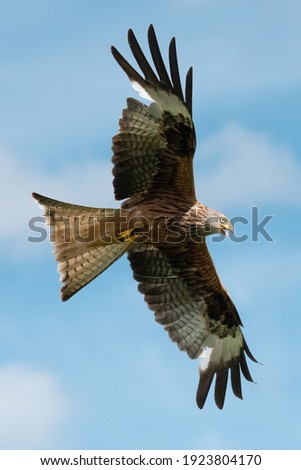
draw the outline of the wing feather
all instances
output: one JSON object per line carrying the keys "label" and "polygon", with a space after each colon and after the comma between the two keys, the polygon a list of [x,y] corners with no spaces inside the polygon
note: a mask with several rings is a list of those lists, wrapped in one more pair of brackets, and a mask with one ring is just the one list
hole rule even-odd
{"label": "wing feather", "polygon": [[169,57],[171,76],[173,84],[174,89],[176,93],[184,103],[184,98],[181,83],[178,65],[176,46],[175,38],[172,38],[169,48]]}
{"label": "wing feather", "polygon": [[219,369],[216,374],[215,397],[215,401],[219,409],[222,409],[224,404],[225,397],[228,379],[228,374],[229,370],[228,368],[224,368],[220,370]]}
{"label": "wing feather", "polygon": [[127,102],[127,106],[119,122],[120,127],[119,134],[113,137],[114,191],[117,200],[132,198],[135,202],[144,198],[166,193],[175,197],[180,193],[182,198],[192,203],[196,201],[192,163],[196,143],[194,127],[191,114],[192,86],[192,68],[188,71],[185,91],[186,103],[184,99],[180,78],[176,51],[175,40],[171,40],[169,50],[169,57],[171,80],[165,67],[154,30],[151,25],[148,32],[149,46],[158,77],[155,73],[142,50],[132,30],[128,34],[129,44],[134,57],[144,76],[143,78],[116,49],[112,47],[113,56],[128,76],[134,87],[144,97],[155,102],[147,106],[131,98]]}
{"label": "wing feather", "polygon": [[131,81],[136,82],[139,84],[144,82],[143,78],[129,63],[119,52],[114,46],[111,46],[111,51],[115,59],[128,76]]}
{"label": "wing feather", "polygon": [[161,54],[156,35],[154,29],[153,25],[150,25],[148,32],[148,38],[150,50],[154,64],[160,78],[161,83],[165,85],[167,88],[171,89],[172,85]]}
{"label": "wing feather", "polygon": [[192,99],[193,79],[193,69],[194,68],[190,67],[187,73],[186,77],[185,94],[185,98],[186,104],[191,115],[192,117]]}
{"label": "wing feather", "polygon": [[[191,241],[180,245],[180,252],[176,245],[172,247],[165,245],[132,245],[129,250],[128,255],[135,278],[139,283],[139,291],[144,294],[147,303],[150,309],[154,311],[156,321],[163,325],[172,341],[176,342],[180,350],[186,351],[191,358],[199,358],[200,379],[197,395],[197,404],[201,409],[204,405],[214,375],[216,375],[215,388],[215,400],[218,407],[223,408],[229,373],[231,369],[231,381],[233,392],[237,397],[242,398],[240,370],[247,380],[252,380],[245,357],[245,352],[249,357],[249,350],[244,339],[241,329],[241,321],[234,305],[219,280],[205,243],[195,243]],[[254,359],[250,352],[250,358]]]}
{"label": "wing feather", "polygon": [[146,80],[154,84],[158,83],[159,81],[157,77],[146,58],[135,36],[134,32],[130,29],[128,32],[128,41],[132,52],[140,68],[144,74]]}
{"label": "wing feather", "polygon": [[209,369],[200,376],[199,384],[196,397],[196,401],[199,408],[201,409],[203,408],[207,398],[213,379],[214,375],[214,370]]}
{"label": "wing feather", "polygon": [[240,374],[239,365],[238,363],[234,363],[231,368],[231,383],[233,392],[238,398],[242,399],[241,377]]}
{"label": "wing feather", "polygon": [[249,370],[248,365],[245,356],[246,355],[242,355],[240,363],[241,370],[244,376],[248,381],[253,382],[253,380]]}

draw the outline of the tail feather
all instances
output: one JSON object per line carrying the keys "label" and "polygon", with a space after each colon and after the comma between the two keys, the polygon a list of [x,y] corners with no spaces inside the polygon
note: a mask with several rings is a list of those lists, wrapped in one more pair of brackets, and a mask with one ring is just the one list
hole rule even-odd
{"label": "tail feather", "polygon": [[58,269],[61,275],[61,280],[62,284],[61,291],[61,297],[63,301],[67,300],[103,272],[127,251],[128,247],[128,243],[120,243],[106,246],[101,246],[85,251],[84,249],[82,255],[78,255],[66,261],[59,262]]}
{"label": "tail feather", "polygon": [[132,242],[130,237],[119,236],[123,233],[131,233],[125,230],[126,224],[125,210],[116,209],[100,209],[66,203],[33,193],[33,197],[44,207],[47,221],[50,226],[50,238],[54,246],[54,254],[57,261],[62,283],[61,292],[61,297],[63,301],[67,300],[99,275],[126,252]]}

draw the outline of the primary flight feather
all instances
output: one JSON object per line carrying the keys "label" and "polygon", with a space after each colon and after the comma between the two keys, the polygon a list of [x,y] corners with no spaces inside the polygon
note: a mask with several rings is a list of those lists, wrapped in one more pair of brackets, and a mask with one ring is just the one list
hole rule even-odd
{"label": "primary flight feather", "polygon": [[158,323],[162,324],[172,340],[193,359],[198,357],[200,377],[196,400],[200,409],[204,406],[212,381],[215,375],[215,402],[219,408],[223,408],[229,373],[234,394],[242,399],[241,372],[248,381],[252,381],[245,355],[255,361],[244,339],[240,317],[233,303],[218,276],[206,245],[206,237],[215,233],[225,233],[234,229],[225,215],[198,202],[195,193],[193,163],[196,141],[192,113],[192,68],[187,72],[184,92],[181,85],[177,59],[175,39],[171,40],[169,48],[169,74],[162,58],[154,28],[150,26],[148,32],[148,42],[155,69],[150,65],[131,29],[128,33],[128,41],[134,57],[143,75],[136,71],[113,46],[112,54],[141,96],[152,101],[149,106],[129,97],[119,123],[119,133],[113,137],[113,182],[115,198],[123,201],[119,209],[99,209],[65,203],[33,193],[33,197],[45,208],[45,213],[51,228],[51,238],[62,281],[61,296],[64,302],[99,275],[126,252],[139,289]]}

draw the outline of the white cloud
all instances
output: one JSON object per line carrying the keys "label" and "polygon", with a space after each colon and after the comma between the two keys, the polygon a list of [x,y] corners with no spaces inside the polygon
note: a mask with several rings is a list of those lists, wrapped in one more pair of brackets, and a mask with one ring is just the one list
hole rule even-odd
{"label": "white cloud", "polygon": [[200,188],[201,200],[207,199],[213,207],[225,207],[231,205],[231,207],[256,206],[265,203],[288,204],[299,205],[301,200],[301,168],[300,164],[292,152],[287,148],[272,141],[268,135],[246,129],[236,124],[231,124],[206,139],[201,145],[201,154],[196,155],[200,163],[196,162],[200,169],[197,173],[197,187]]}
{"label": "white cloud", "polygon": [[36,370],[30,367],[23,365],[14,364],[0,367],[0,441],[2,449],[34,449],[38,448],[49,447],[52,443],[58,445],[61,434],[61,428],[66,417],[70,409],[70,405],[67,398],[55,376],[48,372]]}

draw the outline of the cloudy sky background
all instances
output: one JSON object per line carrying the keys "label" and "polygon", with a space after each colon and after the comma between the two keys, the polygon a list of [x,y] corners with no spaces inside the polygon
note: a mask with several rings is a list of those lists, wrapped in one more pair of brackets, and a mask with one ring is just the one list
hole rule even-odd
{"label": "cloudy sky background", "polygon": [[[216,449],[220,448],[255,449],[300,448],[300,298],[301,138],[300,128],[301,84],[300,48],[301,40],[301,3],[297,0],[174,0],[142,2],[137,0],[119,1],[15,1],[1,0],[0,5],[0,160],[1,239],[0,392],[0,449],[40,449]],[[126,38],[127,28],[132,27],[145,49],[147,26],[154,23],[164,56],[170,38],[176,35],[180,67],[184,74],[190,65],[194,66],[194,115],[198,140],[195,164],[197,192],[200,200],[227,213],[228,217],[244,216],[250,223],[236,227],[238,235],[248,234],[245,243],[235,243],[228,239],[220,243],[208,242],[220,276],[237,306],[245,326],[245,335],[253,353],[262,365],[250,364],[256,385],[243,382],[244,401],[237,400],[228,390],[224,411],[216,410],[211,393],[204,411],[196,409],[195,394],[198,380],[197,365],[177,349],[160,326],[156,324],[138,292],[126,259],[122,259],[67,303],[60,302],[58,276],[49,243],[29,243],[27,237],[38,235],[27,228],[29,219],[42,214],[30,195],[33,190],[66,201],[94,206],[114,206],[111,171],[111,138],[117,131],[119,118],[127,96],[136,96],[126,78],[111,56],[109,47],[113,44],[130,59]],[[260,234],[257,241],[252,239],[251,207],[259,207],[259,219],[273,215],[266,228],[274,241],[268,243]]]}

